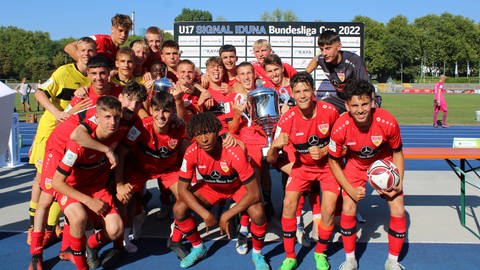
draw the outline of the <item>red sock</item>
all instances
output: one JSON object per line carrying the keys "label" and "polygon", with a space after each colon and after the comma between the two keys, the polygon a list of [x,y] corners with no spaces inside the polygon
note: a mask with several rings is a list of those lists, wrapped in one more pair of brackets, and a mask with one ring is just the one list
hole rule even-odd
{"label": "red sock", "polygon": [[73,255],[74,263],[77,268],[77,270],[88,270],[88,267],[85,254],[85,247],[86,239],[84,235],[80,238],[76,238],[72,236],[70,236],[69,241],[70,241],[70,245]]}
{"label": "red sock", "polygon": [[315,248],[315,252],[318,253],[323,253],[326,251],[328,244],[329,241],[333,232],[334,226],[334,225],[329,226],[325,226],[322,220],[321,219],[318,225],[318,236],[319,240],[318,240]]}
{"label": "red sock", "polygon": [[288,218],[282,217],[282,221],[281,219],[282,224],[283,236],[284,249],[286,253],[286,257],[289,258],[296,258],[294,246],[295,245],[296,229],[296,218]]}
{"label": "red sock", "polygon": [[30,254],[33,256],[34,255],[42,254],[43,250],[43,240],[45,233],[45,231],[37,232],[32,231],[31,234]]}
{"label": "red sock", "polygon": [[199,234],[194,220],[192,217],[189,217],[183,221],[181,221],[175,220],[175,222],[178,226],[179,230],[184,234],[185,234],[188,241],[194,246],[198,245],[202,242]]}
{"label": "red sock", "polygon": [[249,220],[250,218],[247,212],[245,211],[243,211],[241,215],[240,221],[240,225],[243,226],[248,227],[249,223]]}
{"label": "red sock", "polygon": [[252,236],[252,245],[253,249],[257,250],[261,250],[263,247],[265,237],[267,228],[267,222],[266,222],[262,225],[256,225],[253,221],[250,226],[250,228]]}
{"label": "red sock", "polygon": [[390,216],[390,221],[388,234],[389,248],[389,253],[395,256],[399,255],[403,246],[406,232],[406,218],[405,216],[399,217]]}
{"label": "red sock", "polygon": [[340,223],[343,244],[345,253],[350,253],[355,251],[356,243],[356,216],[349,216],[342,213]]}
{"label": "red sock", "polygon": [[302,194],[299,199],[297,208],[296,213],[296,217],[297,217],[301,216],[303,208],[305,202],[305,198]]}
{"label": "red sock", "polygon": [[182,240],[183,234],[181,230],[179,229],[177,220],[175,220],[174,223],[173,231],[171,237],[171,241],[174,242],[180,242]]}
{"label": "red sock", "polygon": [[320,197],[319,193],[315,192],[314,193],[310,193],[309,197],[309,201],[312,209],[312,214],[320,214],[321,212],[321,206]]}
{"label": "red sock", "polygon": [[63,228],[62,237],[61,246],[60,251],[64,251],[68,248],[70,247],[70,242],[69,238],[71,237],[70,234],[70,228],[68,224],[66,223],[65,223]]}
{"label": "red sock", "polygon": [[106,243],[110,242],[110,239],[106,234],[104,230],[101,230],[91,235],[88,239],[87,243],[90,248],[95,248],[102,244],[106,244]]}

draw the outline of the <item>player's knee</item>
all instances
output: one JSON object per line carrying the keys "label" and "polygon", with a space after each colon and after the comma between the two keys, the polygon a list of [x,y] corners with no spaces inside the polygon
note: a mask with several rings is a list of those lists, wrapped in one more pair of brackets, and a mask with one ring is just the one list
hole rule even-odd
{"label": "player's knee", "polygon": [[355,203],[347,203],[344,201],[342,208],[342,212],[343,214],[351,216],[356,214],[356,212],[357,208]]}
{"label": "player's knee", "polygon": [[256,224],[256,225],[260,225],[264,224],[266,219],[265,216],[263,206],[261,202],[253,204],[249,207],[248,212],[249,215],[252,220],[252,222]]}
{"label": "player's knee", "polygon": [[108,220],[108,222],[105,222],[105,228],[108,235],[111,240],[113,240],[117,239],[122,235],[123,235],[124,228],[123,223],[119,215],[116,215],[116,217],[113,217]]}
{"label": "player's knee", "polygon": [[298,200],[296,199],[292,196],[287,196],[284,198],[283,205],[283,216],[288,217],[294,216],[295,214],[298,203]]}
{"label": "player's knee", "polygon": [[188,208],[186,204],[179,200],[177,200],[174,205],[173,208],[173,212],[175,219],[180,220],[184,220],[186,217]]}

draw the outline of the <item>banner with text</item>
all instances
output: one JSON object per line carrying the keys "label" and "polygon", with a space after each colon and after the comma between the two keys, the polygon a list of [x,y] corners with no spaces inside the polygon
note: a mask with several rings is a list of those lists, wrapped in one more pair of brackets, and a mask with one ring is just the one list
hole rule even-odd
{"label": "banner with text", "polygon": [[[270,41],[273,52],[280,56],[283,62],[290,64],[299,71],[303,71],[312,58],[320,53],[317,43],[318,36],[325,30],[333,30],[337,32],[341,39],[343,50],[354,52],[363,58],[364,52],[364,23],[340,22],[179,22],[174,24],[174,36],[180,47],[182,59],[189,59],[204,72],[206,60],[212,56],[218,56],[219,47],[225,44],[235,45],[237,52],[238,62],[255,60],[252,48],[253,43],[259,39],[266,39]],[[330,88],[323,72],[318,68],[313,75],[318,87]]]}

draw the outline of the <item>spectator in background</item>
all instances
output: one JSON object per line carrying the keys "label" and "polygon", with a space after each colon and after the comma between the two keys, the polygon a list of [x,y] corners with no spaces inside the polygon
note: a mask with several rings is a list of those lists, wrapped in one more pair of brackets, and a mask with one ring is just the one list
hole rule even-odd
{"label": "spectator in background", "polygon": [[434,89],[434,106],[433,125],[434,129],[439,127],[439,123],[437,122],[438,114],[441,110],[443,114],[443,118],[442,121],[440,125],[444,128],[448,128],[449,127],[446,123],[447,113],[448,115],[447,104],[445,98],[445,93],[446,91],[444,87],[444,84],[446,77],[445,75],[441,75],[439,81],[435,84]]}
{"label": "spectator in background", "polygon": [[29,97],[30,91],[31,93],[32,87],[26,82],[26,78],[23,78],[21,83],[20,84],[16,86],[15,90],[21,95],[21,101],[23,109],[23,112],[27,112],[26,109],[27,108],[30,113],[31,111]]}
{"label": "spectator in background", "polygon": [[[35,92],[40,89],[40,88],[42,84],[42,80],[39,79],[35,88]],[[40,111],[40,103],[37,102],[37,111]]]}

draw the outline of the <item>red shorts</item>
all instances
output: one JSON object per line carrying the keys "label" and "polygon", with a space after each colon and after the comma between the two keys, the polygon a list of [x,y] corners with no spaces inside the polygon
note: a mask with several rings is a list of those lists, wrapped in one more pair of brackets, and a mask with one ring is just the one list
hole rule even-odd
{"label": "red shorts", "polygon": [[336,179],[331,172],[329,166],[316,167],[312,166],[303,166],[299,167],[294,167],[287,182],[285,190],[290,191],[303,192],[311,190],[312,184],[316,181],[320,181],[320,186],[322,191],[329,191],[334,193],[338,195],[340,192],[340,187]]}
{"label": "red shorts", "polygon": [[242,184],[238,189],[231,191],[222,191],[222,192],[212,189],[207,183],[203,182],[195,185],[193,188],[192,192],[196,194],[200,194],[204,198],[205,198],[210,205],[214,205],[223,200],[232,198],[236,203],[246,194],[247,190]]}
{"label": "red shorts", "polygon": [[143,190],[146,182],[151,179],[159,179],[164,188],[167,189],[178,181],[179,177],[178,174],[178,170],[171,170],[158,174],[154,175],[150,175],[144,172],[137,171],[133,172],[129,172],[126,178],[128,183],[132,184],[134,192],[139,192]]}
{"label": "red shorts", "polygon": [[[81,192],[94,198],[100,199],[108,205],[108,210],[106,214],[102,218],[110,214],[118,214],[118,211],[114,204],[113,198],[111,194],[105,189],[101,189],[93,192],[87,192],[81,191]],[[55,193],[55,197],[61,208],[62,212],[71,204],[79,201],[64,195],[60,193]],[[90,220],[97,220],[99,216],[88,208],[89,207],[84,206],[87,211],[89,221]]]}
{"label": "red shorts", "polygon": [[63,154],[58,152],[53,149],[47,149],[44,157],[44,161],[42,167],[42,171],[40,181],[40,187],[42,191],[49,194],[53,196],[55,191],[52,186],[52,180],[55,173],[58,165],[63,157]]}

